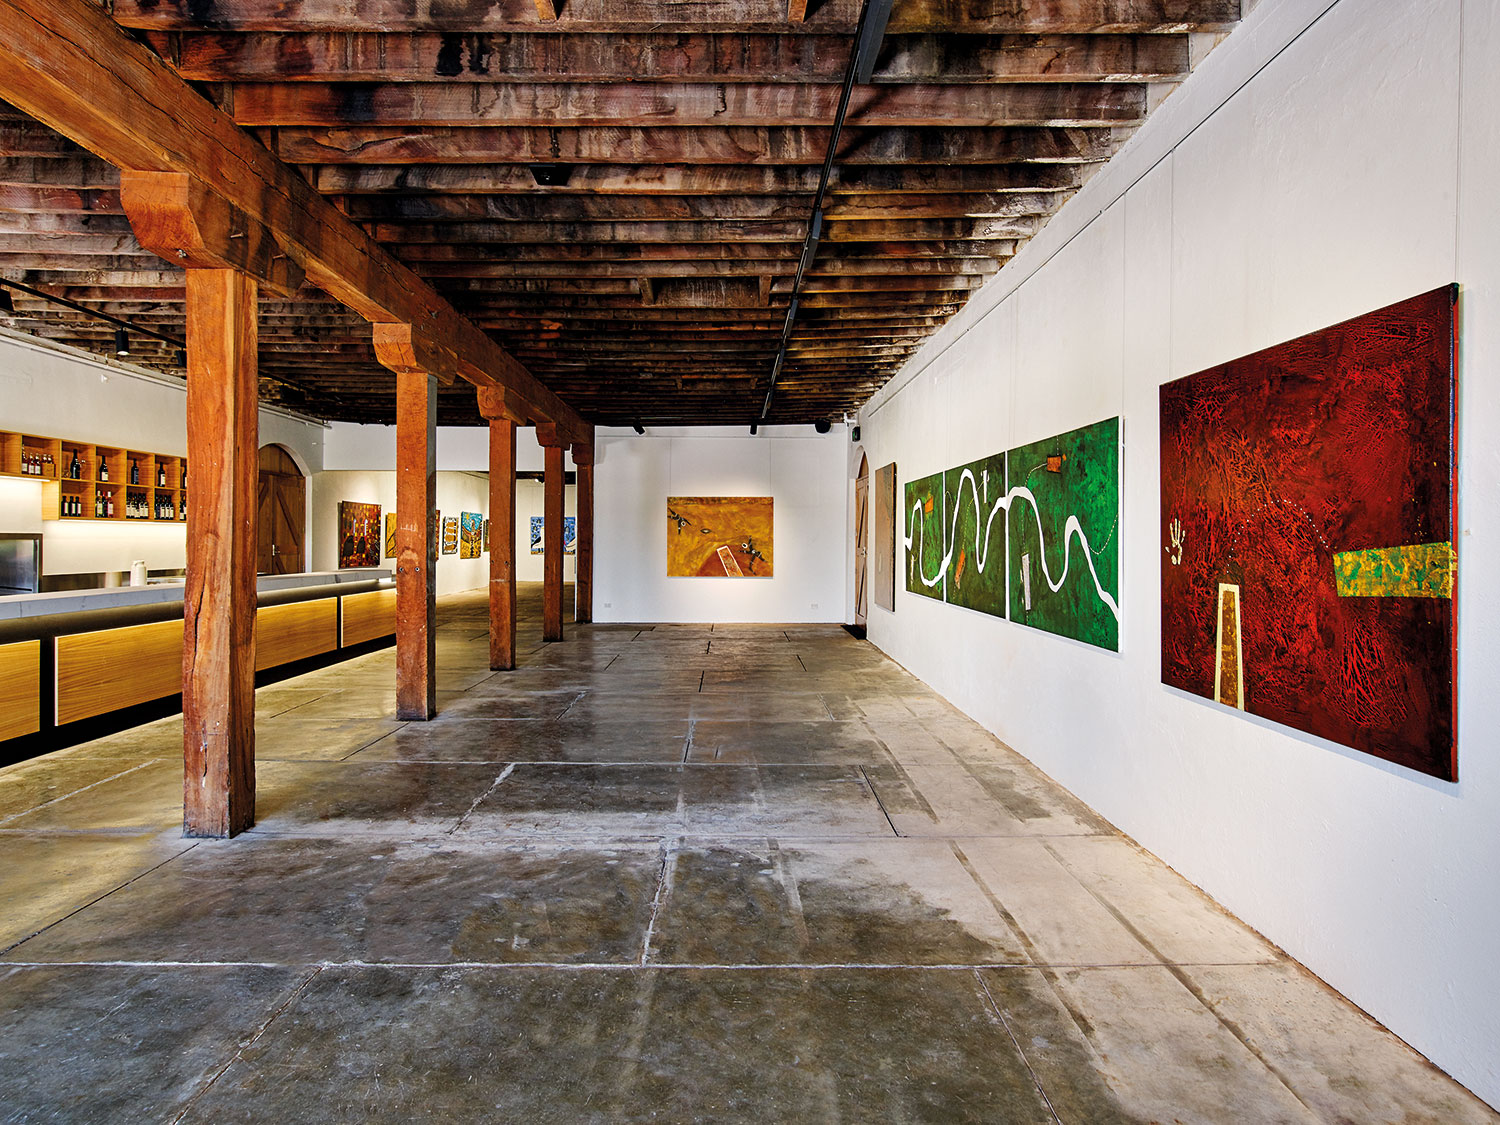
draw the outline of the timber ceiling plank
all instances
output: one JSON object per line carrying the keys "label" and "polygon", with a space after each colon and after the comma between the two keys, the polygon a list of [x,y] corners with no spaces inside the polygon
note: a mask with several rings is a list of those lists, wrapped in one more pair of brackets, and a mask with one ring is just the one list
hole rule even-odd
{"label": "timber ceiling plank", "polygon": [[[399,269],[592,423],[746,423],[758,417],[781,340],[863,0],[565,0],[108,0],[112,17],[293,171],[277,189],[328,203],[387,252]],[[770,422],[809,422],[855,410],[1075,193],[1240,16],[1240,0],[905,0],[894,7],[869,83],[855,86],[824,201],[821,245],[801,279]],[[0,273],[176,337],[183,329],[182,275],[140,249],[122,216],[116,169],[24,114],[0,105]],[[368,324],[309,285],[289,299],[261,304],[263,394],[333,419],[389,421],[393,380],[375,361]],[[15,325],[81,346],[108,348],[113,326],[17,293]],[[443,421],[479,421],[471,391],[454,387],[440,397]],[[144,361],[170,366],[171,346],[158,341],[139,349]]]}

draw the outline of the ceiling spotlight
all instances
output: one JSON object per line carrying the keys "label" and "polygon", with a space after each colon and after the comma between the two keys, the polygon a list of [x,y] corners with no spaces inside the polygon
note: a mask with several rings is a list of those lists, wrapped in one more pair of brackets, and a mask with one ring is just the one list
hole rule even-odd
{"label": "ceiling spotlight", "polygon": [[0,288],[0,314],[9,315],[14,315],[15,311],[13,299],[10,290],[6,288]]}
{"label": "ceiling spotlight", "polygon": [[173,361],[174,366],[186,368],[188,361],[187,350],[179,348],[174,353]]}
{"label": "ceiling spotlight", "polygon": [[830,432],[831,428],[830,422],[825,419],[815,422],[815,429],[818,434],[826,434]]}
{"label": "ceiling spotlight", "polygon": [[531,164],[529,170],[538,187],[565,187],[575,167],[571,164],[559,163]]}
{"label": "ceiling spotlight", "polygon": [[114,348],[116,356],[125,357],[130,355],[130,350],[127,331],[123,329],[117,329],[114,334]]}
{"label": "ceiling spotlight", "polygon": [[644,435],[646,431],[642,425],[638,423],[633,425],[634,432],[640,435]]}
{"label": "ceiling spotlight", "polygon": [[758,433],[758,423],[752,422],[749,427],[751,436],[754,436]]}

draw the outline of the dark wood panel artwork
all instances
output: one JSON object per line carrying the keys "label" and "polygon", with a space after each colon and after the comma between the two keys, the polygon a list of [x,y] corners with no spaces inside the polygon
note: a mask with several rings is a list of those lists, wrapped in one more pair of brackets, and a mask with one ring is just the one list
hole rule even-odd
{"label": "dark wood panel artwork", "polygon": [[891,463],[876,470],[874,485],[874,599],[877,605],[889,611],[895,611],[896,567],[896,464]]}
{"label": "dark wood panel artwork", "polygon": [[1455,317],[1457,286],[1446,286],[1161,387],[1162,682],[1433,776],[1456,781],[1455,670]]}

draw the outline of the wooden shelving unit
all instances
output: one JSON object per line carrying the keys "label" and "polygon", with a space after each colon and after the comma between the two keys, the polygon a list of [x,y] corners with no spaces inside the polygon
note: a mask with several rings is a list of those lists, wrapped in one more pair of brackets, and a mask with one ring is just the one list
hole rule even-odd
{"label": "wooden shelving unit", "polygon": [[[186,518],[186,459],[177,456],[84,443],[39,435],[0,431],[0,475],[39,480],[43,485],[43,520],[130,520],[138,522],[183,522]],[[42,473],[26,471],[39,461]]]}

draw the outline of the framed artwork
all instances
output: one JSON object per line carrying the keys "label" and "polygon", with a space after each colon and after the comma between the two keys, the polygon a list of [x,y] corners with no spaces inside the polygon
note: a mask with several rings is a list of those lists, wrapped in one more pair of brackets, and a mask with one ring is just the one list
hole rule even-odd
{"label": "framed artwork", "polygon": [[461,559],[473,559],[480,557],[481,549],[482,517],[480,513],[460,512],[459,554]]}
{"label": "framed artwork", "polygon": [[396,533],[397,517],[395,512],[385,514],[384,533],[384,558],[396,558]]}
{"label": "framed artwork", "polygon": [[896,464],[892,463],[876,470],[874,478],[873,542],[872,546],[874,577],[874,600],[877,605],[890,611],[895,610],[895,583],[897,570],[896,551],[897,506],[896,501]]}
{"label": "framed artwork", "polygon": [[1114,651],[1119,647],[1119,605],[1120,419],[1113,418],[1007,452],[1009,615],[1013,621]]}
{"label": "framed artwork", "polygon": [[490,551],[490,519],[486,517],[483,521],[482,532],[482,550],[486,552]]}
{"label": "framed artwork", "polygon": [[375,567],[380,563],[381,532],[380,519],[381,507],[375,504],[341,501],[338,507],[339,569]]}
{"label": "framed artwork", "polygon": [[764,578],[773,576],[773,497],[669,497],[667,501],[667,576],[696,577]]}
{"label": "framed artwork", "polygon": [[1162,681],[1173,687],[1440,778],[1456,780],[1455,665],[1455,286],[1447,286],[1162,386],[1160,390],[1161,494]]}
{"label": "framed artwork", "polygon": [[442,554],[456,554],[459,546],[459,519],[455,517],[447,517],[443,519],[442,530]]}
{"label": "framed artwork", "polygon": [[946,548],[948,536],[946,525],[947,499],[943,472],[907,482],[905,489],[903,516],[903,542],[905,553],[905,588],[911,593],[941,601],[945,599],[945,582],[947,569]]}
{"label": "framed artwork", "polygon": [[433,514],[431,537],[431,541],[429,545],[430,561],[435,563],[439,556],[439,550],[441,537],[442,519],[440,510],[435,510]]}
{"label": "framed artwork", "polygon": [[[530,521],[530,554],[544,554],[544,538],[545,516],[531,516]],[[563,521],[564,555],[576,554],[577,523],[575,516],[565,516]]]}

